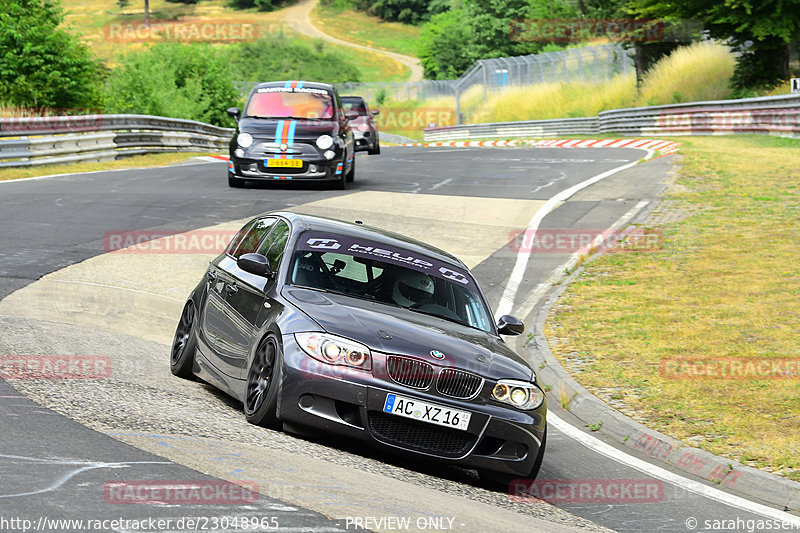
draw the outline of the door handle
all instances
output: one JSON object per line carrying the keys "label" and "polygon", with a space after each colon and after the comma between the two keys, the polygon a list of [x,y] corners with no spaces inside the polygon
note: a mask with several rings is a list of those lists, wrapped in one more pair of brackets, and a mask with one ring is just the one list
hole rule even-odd
{"label": "door handle", "polygon": [[234,283],[232,283],[227,285],[227,292],[230,294],[234,294],[238,292],[238,288],[236,284]]}

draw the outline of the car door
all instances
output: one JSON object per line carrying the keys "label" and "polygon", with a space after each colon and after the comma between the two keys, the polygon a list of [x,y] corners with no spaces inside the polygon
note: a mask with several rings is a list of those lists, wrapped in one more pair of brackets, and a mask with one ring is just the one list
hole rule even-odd
{"label": "car door", "polygon": [[234,250],[230,250],[217,263],[218,283],[214,286],[222,288],[219,293],[209,293],[209,312],[218,314],[218,318],[213,324],[207,319],[209,327],[213,327],[215,359],[213,363],[224,374],[239,379],[246,362],[248,348],[252,330],[263,301],[263,290],[267,279],[249,274],[238,268],[236,261],[241,255],[257,252],[261,244],[269,234],[278,218],[273,217],[262,217],[255,221]]}
{"label": "car door", "polygon": [[[239,365],[237,370],[243,380],[246,375],[246,362],[252,343],[258,340],[255,336],[261,314],[272,314],[278,311],[276,301],[268,295],[267,289],[275,282],[275,278],[267,278],[251,274],[241,269],[233,262],[230,267],[229,274],[233,281],[226,291],[226,306],[231,326],[226,348]],[[256,252],[267,257],[272,271],[277,272],[289,237],[290,227],[286,221],[278,220],[272,227],[267,237],[260,244]]]}
{"label": "car door", "polygon": [[226,278],[220,268],[219,264],[226,256],[235,252],[245,235],[249,233],[256,221],[252,221],[246,225],[236,234],[227,247],[225,253],[210,263],[206,273],[207,289],[207,295],[200,310],[200,349],[206,357],[213,362],[217,359],[216,353],[217,341],[225,325],[224,316]]}

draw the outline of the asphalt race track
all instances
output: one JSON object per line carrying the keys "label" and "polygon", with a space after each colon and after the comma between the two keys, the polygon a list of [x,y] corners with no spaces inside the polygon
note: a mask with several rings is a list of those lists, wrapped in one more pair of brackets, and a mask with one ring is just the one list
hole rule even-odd
{"label": "asphalt race track", "polygon": [[[409,460],[327,439],[312,440],[247,425],[240,407],[206,385],[173,378],[168,369],[168,347],[185,295],[200,277],[213,251],[182,253],[151,249],[141,253],[106,254],[111,233],[140,231],[153,234],[199,230],[222,233],[237,228],[241,220],[268,210],[287,209],[358,220],[423,239],[455,253],[471,267],[495,310],[505,294],[514,313],[528,316],[539,301],[531,296],[571,256],[569,252],[534,253],[511,294],[507,284],[518,257],[511,240],[551,197],[592,177],[639,160],[645,152],[631,149],[499,148],[384,148],[381,157],[359,156],[356,180],[346,191],[331,191],[299,184],[271,183],[247,189],[228,188],[224,163],[200,163],[161,168],[90,173],[0,183],[0,356],[49,355],[105,356],[113,366],[105,379],[0,381],[0,472],[0,531],[22,531],[2,519],[47,519],[174,519],[170,525],[154,530],[187,530],[174,522],[180,517],[276,518],[261,530],[312,531],[403,530],[394,519],[411,518],[409,530],[500,531],[512,527],[526,531],[702,531],[705,520],[740,520],[743,527],[724,531],[747,531],[746,521],[773,518],[737,507],[725,495],[736,493],[693,478],[709,487],[705,496],[676,483],[628,465],[631,450],[619,448],[614,458],[599,454],[551,424],[540,480],[614,480],[660,487],[656,497],[627,503],[514,501],[507,494],[482,485],[473,471]],[[570,230],[602,231],[624,217],[632,219],[647,211],[663,187],[672,163],[672,155],[632,166],[583,189],[554,207],[538,226],[558,233]],[[257,482],[260,494],[254,501],[171,505],[121,504],[108,497],[109,482],[213,482],[218,479]],[[552,414],[586,434],[589,429],[559,408],[554,396],[549,403]],[[636,458],[671,469],[643,455]],[[121,526],[104,531],[132,530]]]}

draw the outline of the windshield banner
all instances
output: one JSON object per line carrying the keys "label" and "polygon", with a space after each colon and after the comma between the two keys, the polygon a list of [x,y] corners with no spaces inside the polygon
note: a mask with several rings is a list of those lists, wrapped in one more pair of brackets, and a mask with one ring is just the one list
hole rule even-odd
{"label": "windshield banner", "polygon": [[296,250],[305,251],[330,252],[375,260],[408,268],[459,284],[468,289],[477,292],[474,280],[465,270],[427,256],[364,239],[348,236],[315,232],[306,232],[301,235]]}

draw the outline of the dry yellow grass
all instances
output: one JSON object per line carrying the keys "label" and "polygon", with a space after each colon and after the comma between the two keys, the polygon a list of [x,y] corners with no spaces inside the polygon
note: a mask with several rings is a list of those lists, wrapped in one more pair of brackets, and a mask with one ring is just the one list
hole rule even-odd
{"label": "dry yellow grass", "polygon": [[137,156],[106,162],[92,162],[69,164],[46,165],[28,168],[11,168],[0,170],[0,181],[67,173],[75,173],[132,168],[144,168],[162,166],[183,162],[192,157],[212,154],[206,153],[160,153]]}
{"label": "dry yellow grass", "polygon": [[624,74],[605,81],[595,83],[588,81],[578,81],[566,83],[546,83],[523,87],[513,87],[499,93],[491,94],[485,105],[480,106],[470,117],[470,122],[487,122],[595,116],[599,111],[628,106],[636,97],[635,78],[634,74]]}
{"label": "dry yellow grass", "polygon": [[728,98],[732,91],[729,84],[735,65],[735,56],[727,46],[712,41],[696,42],[689,46],[679,48],[667,57],[658,62],[647,74],[635,104],[642,106],[722,99]]}
{"label": "dry yellow grass", "polygon": [[569,287],[548,322],[547,335],[557,335],[561,341],[553,346],[558,358],[580,359],[586,366],[574,376],[584,385],[603,396],[620,400],[640,415],[645,424],[710,451],[800,480],[800,375],[759,379],[751,377],[732,379],[676,379],[661,368],[669,362],[732,358],[757,363],[789,358],[800,364],[800,240],[796,234],[800,211],[800,141],[767,137],[694,137],[682,140],[681,192],[670,194],[670,199],[697,213],[682,222],[663,227],[664,249],[653,253],[609,254],[589,263],[579,281]]}

